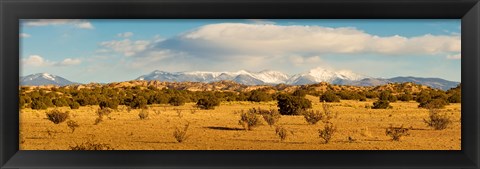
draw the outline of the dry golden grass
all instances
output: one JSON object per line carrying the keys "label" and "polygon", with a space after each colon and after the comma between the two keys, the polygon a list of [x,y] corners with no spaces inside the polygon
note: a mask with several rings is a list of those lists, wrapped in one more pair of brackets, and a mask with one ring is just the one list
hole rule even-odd
{"label": "dry golden grass", "polygon": [[[189,112],[193,107],[195,103],[188,103],[183,106],[176,107],[161,105],[155,105],[150,107],[149,111],[162,113],[151,113],[148,119],[140,120],[138,115],[141,110],[132,110],[128,113],[127,108],[119,105],[119,110],[113,112],[99,124],[94,125],[98,106],[88,106],[75,110],[70,111],[70,120],[74,120],[80,126],[72,133],[66,123],[54,124],[46,119],[45,110],[38,110],[24,109],[20,114],[20,150],[67,150],[71,147],[90,141],[111,146],[114,150],[279,150],[461,150],[461,141],[460,104],[450,104],[443,110],[454,120],[446,130],[435,130],[427,126],[422,119],[428,118],[429,110],[417,108],[418,102],[401,102],[391,103],[394,109],[378,110],[365,108],[365,104],[372,104],[374,100],[369,100],[365,102],[343,100],[339,103],[332,103],[332,111],[338,113],[338,117],[330,121],[335,124],[337,131],[328,144],[324,144],[324,140],[320,139],[317,131],[325,125],[321,122],[314,125],[309,125],[302,116],[284,116],[275,124],[285,127],[294,134],[281,142],[274,128],[265,123],[251,131],[246,131],[238,123],[241,115],[235,112],[252,108],[276,109],[276,103],[224,102],[214,110],[198,110],[194,113],[183,113],[180,118],[177,111]],[[409,136],[402,137],[402,141],[392,141],[391,137],[385,135],[385,129],[391,125],[398,126],[411,127]],[[188,140],[178,143],[172,135],[178,126],[182,126],[188,123]],[[313,101],[313,110],[322,110],[322,106],[317,97],[306,96]],[[70,110],[66,106],[59,110]]]}

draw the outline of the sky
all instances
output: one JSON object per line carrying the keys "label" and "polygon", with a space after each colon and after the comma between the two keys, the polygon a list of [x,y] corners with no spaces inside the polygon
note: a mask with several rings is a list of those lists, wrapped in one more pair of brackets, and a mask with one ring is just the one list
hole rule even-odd
{"label": "sky", "polygon": [[20,20],[20,76],[38,73],[48,73],[60,76],[74,82],[87,83],[93,82],[106,83],[132,80],[156,70],[172,72],[195,71],[232,71],[245,70],[255,72],[266,70],[278,71],[291,75],[307,72],[312,69],[319,67],[332,70],[349,70],[365,76],[387,78],[401,76],[434,77],[460,82],[461,72],[460,19],[426,19],[403,20],[396,19],[384,20],[373,19],[367,20],[353,20],[311,19],[305,20],[289,19],[176,19],[141,20],[97,19],[92,20],[74,19],[41,19],[39,20]]}

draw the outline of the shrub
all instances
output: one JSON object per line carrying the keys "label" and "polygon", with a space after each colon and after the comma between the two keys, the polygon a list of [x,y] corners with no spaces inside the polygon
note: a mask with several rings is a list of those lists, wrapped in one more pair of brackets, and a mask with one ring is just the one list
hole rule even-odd
{"label": "shrub", "polygon": [[189,123],[188,123],[182,128],[178,128],[177,126],[173,134],[173,135],[177,142],[181,143],[185,141],[186,140],[188,136],[187,137],[187,132],[189,127]]}
{"label": "shrub", "polygon": [[449,103],[461,103],[461,96],[460,92],[456,92],[452,94],[447,98],[449,99],[447,99]]}
{"label": "shrub", "polygon": [[297,89],[299,90],[295,90],[292,94],[294,96],[305,97],[307,95],[307,91],[302,89]]}
{"label": "shrub", "polygon": [[112,109],[108,108],[98,108],[96,112],[97,116],[108,116],[112,111]]}
{"label": "shrub", "polygon": [[35,110],[44,110],[48,108],[48,107],[45,103],[38,99],[34,99],[31,104],[31,108]]}
{"label": "shrub", "polygon": [[73,101],[70,103],[69,104],[70,109],[79,109],[80,105],[78,102],[74,101]]}
{"label": "shrub", "polygon": [[168,103],[173,106],[181,106],[185,104],[185,98],[177,96],[173,96],[175,97],[171,97]]}
{"label": "shrub", "polygon": [[147,108],[147,100],[142,96],[136,96],[138,97],[134,97],[132,101],[130,103],[130,107],[136,109],[140,109]]}
{"label": "shrub", "polygon": [[60,107],[69,106],[67,101],[63,98],[56,98],[58,99],[53,99],[52,102],[56,107]]}
{"label": "shrub", "polygon": [[70,149],[73,150],[114,150],[109,144],[105,144],[90,142],[92,141],[88,141],[84,143],[81,143],[79,146],[78,144],[74,146],[70,146]]}
{"label": "shrub", "polygon": [[407,102],[413,99],[413,96],[411,94],[407,93],[403,94],[398,97],[399,100]]}
{"label": "shrub", "polygon": [[106,100],[100,101],[99,105],[101,109],[106,108],[116,109],[118,108],[119,102],[117,100],[111,99],[110,100]]}
{"label": "shrub", "polygon": [[67,126],[72,130],[72,134],[74,132],[77,127],[79,127],[78,123],[76,123],[76,122],[72,120],[68,120],[67,122]]}
{"label": "shrub", "polygon": [[379,100],[385,100],[390,102],[394,102],[398,99],[393,95],[392,95],[390,91],[382,91],[379,96]]}
{"label": "shrub", "polygon": [[432,127],[436,130],[442,130],[447,128],[450,123],[451,125],[452,120],[451,119],[448,115],[444,113],[440,113],[440,110],[436,109],[430,109],[429,112],[429,116],[428,120],[424,118],[424,122],[430,127]]}
{"label": "shrub", "polygon": [[46,113],[48,120],[49,120],[55,124],[58,124],[63,122],[69,117],[69,113],[68,111],[64,112],[60,112],[62,111],[55,109],[50,111]]}
{"label": "shrub", "polygon": [[329,123],[326,123],[323,129],[319,129],[318,131],[319,133],[319,137],[322,138],[325,142],[325,144],[328,144],[333,137],[337,129],[336,128],[333,124],[334,123],[327,122]]}
{"label": "shrub", "polygon": [[275,131],[276,135],[280,138],[281,141],[283,141],[287,138],[288,134],[287,128],[286,130],[283,126],[276,126]]}
{"label": "shrub", "polygon": [[259,102],[271,101],[272,99],[272,97],[267,93],[263,91],[257,90],[253,90],[248,98],[248,101]]}
{"label": "shrub", "polygon": [[271,126],[275,124],[281,117],[281,115],[277,110],[273,109],[270,110],[260,111],[259,111],[263,118],[267,123],[267,124]]}
{"label": "shrub", "polygon": [[323,119],[323,115],[319,110],[313,111],[315,110],[306,110],[308,111],[304,111],[303,114],[304,117],[308,124],[309,123],[311,125],[315,124],[319,121]]}
{"label": "shrub", "polygon": [[388,136],[392,137],[392,140],[395,141],[400,141],[401,137],[405,136],[409,136],[409,130],[408,128],[404,128],[403,125],[399,127],[393,127],[391,124],[390,127],[386,128],[386,133],[385,131],[386,136]]}
{"label": "shrub", "polygon": [[253,128],[258,126],[261,125],[261,121],[260,120],[255,112],[255,109],[249,109],[249,111],[248,112],[244,112],[242,109],[240,116],[239,124],[243,126],[245,130],[252,130]]}
{"label": "shrub", "polygon": [[373,103],[372,109],[382,109],[393,108],[389,105],[389,101],[387,100],[377,100],[377,101]]}
{"label": "shrub", "polygon": [[141,120],[143,120],[148,119],[149,113],[147,109],[141,109],[138,115]]}
{"label": "shrub", "polygon": [[307,109],[311,108],[312,106],[311,102],[309,100],[302,97],[293,96],[289,95],[281,95],[277,98],[278,100],[278,104],[276,105],[280,108],[279,109],[280,114],[285,115],[300,115],[302,111],[304,111]]}
{"label": "shrub", "polygon": [[323,102],[340,102],[340,98],[332,91],[328,91],[326,92],[320,96],[320,101]]}
{"label": "shrub", "polygon": [[203,109],[214,109],[215,107],[220,105],[220,100],[212,96],[213,97],[203,98],[198,100],[196,105],[197,105],[198,108]]}
{"label": "shrub", "polygon": [[439,99],[435,99],[429,100],[425,102],[420,103],[418,107],[420,108],[435,109],[441,109],[445,107],[447,105],[448,105],[447,101],[443,99],[437,98]]}

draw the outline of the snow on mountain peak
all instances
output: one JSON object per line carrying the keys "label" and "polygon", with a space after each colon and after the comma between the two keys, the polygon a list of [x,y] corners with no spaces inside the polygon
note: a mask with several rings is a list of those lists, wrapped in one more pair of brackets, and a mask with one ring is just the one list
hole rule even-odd
{"label": "snow on mountain peak", "polygon": [[54,76],[47,73],[42,73],[42,77],[49,80],[55,81],[55,80]]}

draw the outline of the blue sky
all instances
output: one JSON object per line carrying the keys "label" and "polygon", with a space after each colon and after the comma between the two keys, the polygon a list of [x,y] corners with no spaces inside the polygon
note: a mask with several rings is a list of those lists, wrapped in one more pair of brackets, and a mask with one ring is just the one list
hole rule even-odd
{"label": "blue sky", "polygon": [[84,83],[95,82],[110,82],[131,80],[155,70],[172,71],[235,71],[243,69],[251,71],[274,70],[283,72],[291,75],[304,72],[317,67],[322,67],[335,70],[349,70],[366,76],[387,78],[399,76],[437,77],[460,82],[460,20],[284,20],[246,19],[224,20],[192,20],[167,19],[163,20],[21,20],[20,40],[21,76],[37,73],[45,72],[61,76],[72,81]]}

